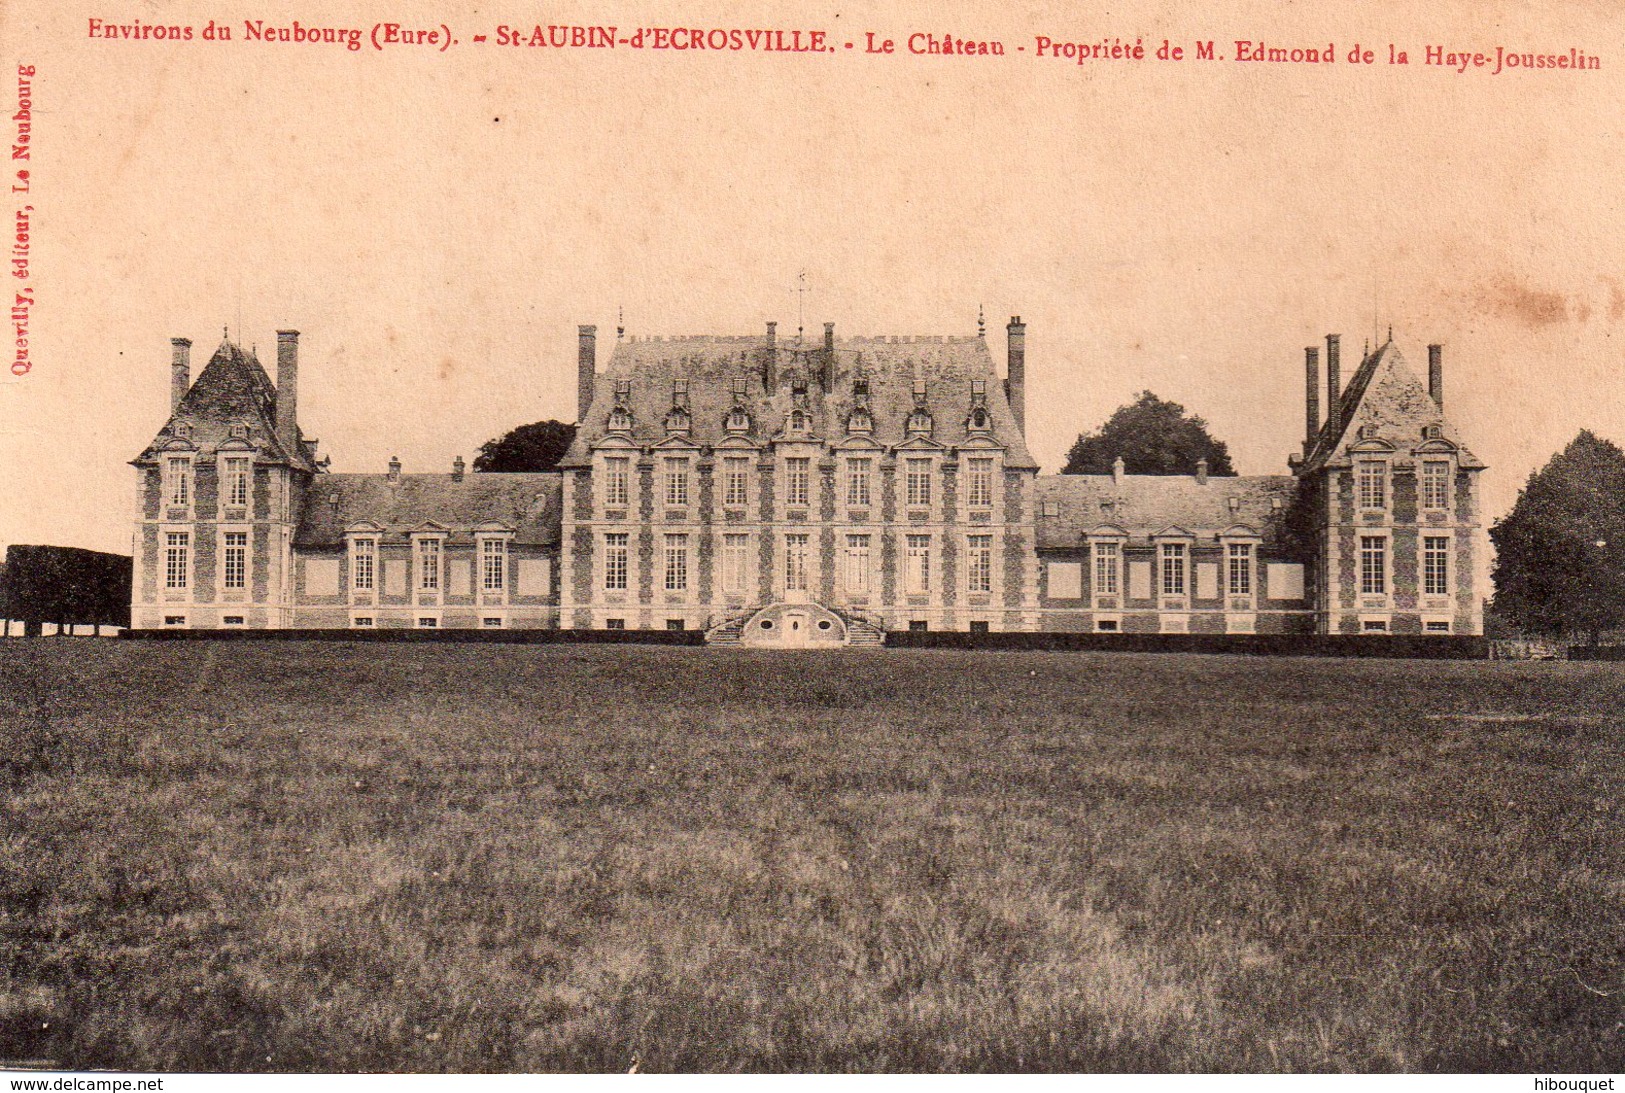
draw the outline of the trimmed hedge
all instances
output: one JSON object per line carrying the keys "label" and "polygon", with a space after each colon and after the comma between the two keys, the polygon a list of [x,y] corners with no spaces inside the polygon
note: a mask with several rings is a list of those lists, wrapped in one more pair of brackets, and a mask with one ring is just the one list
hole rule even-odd
{"label": "trimmed hedge", "polygon": [[1082,632],[1007,632],[889,631],[885,637],[888,648],[924,648],[1236,654],[1240,655],[1444,659],[1488,659],[1488,641],[1483,637],[1451,635],[1188,634],[1137,634]]}
{"label": "trimmed hedge", "polygon": [[699,630],[670,631],[666,630],[475,629],[224,629],[164,629],[126,629],[121,636],[127,639],[146,640],[195,640],[258,641],[273,640],[360,642],[432,642],[511,644],[565,644],[572,643],[695,646],[704,644],[704,632]]}

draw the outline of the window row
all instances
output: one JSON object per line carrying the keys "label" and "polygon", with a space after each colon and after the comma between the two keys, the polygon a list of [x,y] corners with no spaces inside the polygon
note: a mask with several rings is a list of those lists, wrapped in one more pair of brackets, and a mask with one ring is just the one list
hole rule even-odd
{"label": "window row", "polygon": [[[1360,537],[1359,559],[1360,575],[1361,595],[1387,595],[1390,590],[1390,545],[1387,536],[1367,535]],[[1424,596],[1447,596],[1451,594],[1451,562],[1450,558],[1451,538],[1447,536],[1424,536],[1422,540],[1421,559],[1421,591]]]}
{"label": "window row", "polygon": [[[192,534],[186,531],[170,531],[163,534],[163,563],[164,589],[172,591],[181,591],[190,589],[192,576]],[[231,591],[247,590],[250,570],[249,535],[247,531],[235,532],[228,531],[221,534],[221,588]]]}
{"label": "window row", "polygon": [[[1390,466],[1386,459],[1363,459],[1356,462],[1356,488],[1358,507],[1365,511],[1386,511],[1390,503]],[[1452,466],[1449,460],[1422,460],[1418,487],[1420,507],[1427,511],[1443,511],[1449,508],[1450,486],[1452,474]]]}
{"label": "window row", "polygon": [[[843,592],[865,595],[876,590],[875,557],[879,538],[871,533],[848,533],[838,543],[837,573]],[[731,533],[722,535],[718,578],[725,593],[743,593],[752,588],[753,557],[750,534]],[[927,534],[903,535],[903,583],[906,594],[931,593],[937,578],[934,571],[934,536]],[[692,538],[684,532],[664,535],[658,586],[668,592],[681,592],[690,589]],[[808,533],[790,533],[782,535],[781,589],[793,592],[808,592],[812,538]],[[965,563],[965,590],[971,593],[993,592],[994,535],[984,534],[966,536]],[[607,591],[627,591],[630,584],[631,533],[613,532],[605,534],[602,566],[603,588]]]}
{"label": "window row", "polygon": [[[504,537],[482,537],[477,538],[478,587],[484,593],[500,593],[508,587],[508,542]],[[413,587],[420,592],[440,592],[443,582],[443,541],[437,537],[418,537],[413,540],[412,554],[414,573]],[[353,537],[350,541],[350,586],[356,592],[371,592],[376,591],[379,579],[378,539],[371,537]]]}
{"label": "window row", "polygon": [[[191,507],[195,493],[193,458],[188,455],[166,457],[164,461],[161,489],[165,505],[172,507]],[[249,504],[251,494],[252,464],[251,457],[221,457],[222,504],[229,507],[244,508]]]}
{"label": "window row", "polygon": [[[843,460],[842,477],[838,487],[848,507],[869,507],[873,501],[876,461],[873,457],[850,457]],[[749,503],[752,467],[756,461],[748,456],[724,456],[720,461],[721,493],[725,507],[742,507]],[[691,497],[691,459],[683,455],[662,458],[658,491],[666,506],[687,506]],[[965,461],[964,489],[968,507],[992,507],[994,494],[995,460],[990,457],[972,457]],[[921,457],[902,460],[906,504],[912,507],[930,506],[934,493],[935,459]],[[625,506],[630,504],[632,457],[612,456],[604,458],[601,478],[603,503],[608,506]],[[791,506],[807,506],[811,501],[812,460],[808,457],[787,457],[783,462],[782,503]]]}

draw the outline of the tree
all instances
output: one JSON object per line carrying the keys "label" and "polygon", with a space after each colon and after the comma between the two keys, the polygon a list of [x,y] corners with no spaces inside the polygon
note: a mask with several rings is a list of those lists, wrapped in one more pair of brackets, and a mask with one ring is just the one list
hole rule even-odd
{"label": "tree", "polygon": [[1098,431],[1080,435],[1070,450],[1063,474],[1111,474],[1115,460],[1121,456],[1127,473],[1151,475],[1195,475],[1198,460],[1206,458],[1210,476],[1235,476],[1226,445],[1209,435],[1206,422],[1200,416],[1187,416],[1181,404],[1162,400],[1149,391],[1142,392],[1133,403],[1118,408]]}
{"label": "tree", "polygon": [[576,426],[553,420],[547,420],[517,427],[499,438],[488,441],[481,446],[472,468],[478,472],[543,472],[553,470],[571,445],[576,432]]}
{"label": "tree", "polygon": [[59,634],[76,624],[128,626],[133,563],[131,557],[76,548],[30,545],[13,545],[8,548],[4,574],[4,599],[2,615],[23,620],[25,636],[37,636],[45,622],[56,623]]}
{"label": "tree", "polygon": [[1584,430],[1563,450],[1530,477],[1512,510],[1493,526],[1489,534],[1497,549],[1494,609],[1528,632],[1559,637],[1585,633],[1594,644],[1604,630],[1625,625],[1625,452],[1615,445]]}

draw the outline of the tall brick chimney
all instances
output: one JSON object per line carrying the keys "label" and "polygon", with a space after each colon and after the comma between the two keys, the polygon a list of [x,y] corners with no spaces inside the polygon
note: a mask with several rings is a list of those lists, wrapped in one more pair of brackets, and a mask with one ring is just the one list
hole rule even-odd
{"label": "tall brick chimney", "polygon": [[765,390],[770,393],[775,390],[777,377],[776,368],[776,321],[770,321],[766,323],[765,360],[763,380]]}
{"label": "tall brick chimney", "polygon": [[182,337],[171,338],[172,355],[171,412],[177,410],[190,385],[189,359],[191,343],[190,339]]}
{"label": "tall brick chimney", "polygon": [[834,322],[824,322],[824,357],[821,370],[821,387],[827,392],[832,388],[835,370]]}
{"label": "tall brick chimney", "polygon": [[452,480],[456,482],[464,481],[466,465],[462,456],[458,454],[453,461]]}
{"label": "tall brick chimney", "polygon": [[1326,337],[1327,349],[1327,383],[1328,399],[1327,418],[1331,434],[1335,440],[1342,427],[1341,412],[1340,353],[1340,336],[1333,334]]}
{"label": "tall brick chimney", "polygon": [[299,449],[299,430],[297,422],[298,362],[298,330],[282,329],[277,331],[276,420],[277,432],[291,456],[298,458],[303,454]]}
{"label": "tall brick chimney", "polygon": [[596,326],[586,324],[578,326],[578,424],[584,422],[592,405],[596,373]]}
{"label": "tall brick chimney", "polygon": [[1304,455],[1307,457],[1317,437],[1320,425],[1319,394],[1319,348],[1312,346],[1305,349],[1306,429],[1304,443]]}
{"label": "tall brick chimney", "polygon": [[1009,404],[1018,429],[1025,433],[1024,393],[1025,385],[1025,325],[1018,316],[1012,316],[1007,326],[1007,340],[1008,350],[1006,391]]}
{"label": "tall brick chimney", "polygon": [[1194,477],[1197,484],[1203,485],[1207,484],[1209,475],[1209,464],[1207,458],[1199,458],[1196,464],[1196,468]]}
{"label": "tall brick chimney", "polygon": [[1438,344],[1430,344],[1428,348],[1428,385],[1429,393],[1442,412],[1443,406],[1443,397],[1442,346]]}

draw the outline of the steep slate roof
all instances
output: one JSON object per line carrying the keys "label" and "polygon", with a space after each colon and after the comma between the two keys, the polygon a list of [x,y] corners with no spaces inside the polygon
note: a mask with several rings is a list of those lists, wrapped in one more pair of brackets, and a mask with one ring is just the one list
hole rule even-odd
{"label": "steep slate roof", "polygon": [[[1119,483],[1110,475],[1050,475],[1037,478],[1037,528],[1039,549],[1079,546],[1091,531],[1111,525],[1121,529],[1139,543],[1173,527],[1210,541],[1229,528],[1243,524],[1262,536],[1266,550],[1274,546],[1282,535],[1285,518],[1295,499],[1298,483],[1292,476],[1209,477],[1205,484],[1187,476],[1125,475]],[[1059,516],[1041,516],[1046,502],[1059,506]]]}
{"label": "steep slate roof", "polygon": [[473,530],[484,524],[501,524],[515,531],[514,543],[552,546],[560,536],[561,475],[554,473],[470,473],[457,482],[451,474],[403,474],[394,482],[380,474],[327,474],[316,480],[307,492],[294,544],[301,547],[341,546],[346,529],[367,523],[383,528],[384,541],[404,541],[413,532],[435,527],[450,532],[451,542],[470,542]]}
{"label": "steep slate roof", "polygon": [[1422,381],[1413,372],[1390,337],[1388,341],[1366,356],[1340,395],[1340,428],[1333,432],[1330,415],[1323,424],[1315,444],[1298,473],[1305,476],[1331,465],[1346,465],[1348,444],[1357,441],[1360,425],[1378,425],[1382,438],[1392,443],[1420,443],[1425,425],[1440,425],[1443,437],[1457,447],[1460,466],[1470,469],[1482,469],[1485,465],[1465,447]]}
{"label": "steep slate roof", "polygon": [[1012,414],[984,337],[837,338],[827,394],[818,382],[825,352],[821,335],[798,347],[791,338],[778,340],[772,390],[763,390],[769,356],[763,336],[635,339],[617,342],[607,366],[597,375],[592,405],[561,468],[587,466],[593,445],[604,438],[617,380],[630,381],[630,408],[634,421],[633,440],[643,446],[665,440],[664,418],[673,405],[673,381],[687,380],[693,444],[710,447],[724,438],[724,419],[735,403],[732,393],[736,385],[744,389],[743,407],[752,415],[751,440],[765,444],[781,431],[792,405],[789,377],[795,371],[808,380],[808,403],[813,435],[831,444],[844,440],[846,416],[855,404],[853,381],[860,373],[868,377],[874,442],[889,448],[905,440],[904,422],[914,408],[913,390],[917,376],[925,381],[934,442],[950,448],[967,440],[973,380],[985,380],[992,438],[1004,448],[1007,467],[1037,469]]}
{"label": "steep slate roof", "polygon": [[225,339],[193,383],[155,440],[132,463],[150,463],[177,438],[176,426],[183,423],[191,428],[190,445],[200,452],[212,452],[229,439],[231,425],[239,423],[249,425],[251,441],[263,462],[287,462],[305,471],[317,471],[314,444],[301,436],[300,452],[290,453],[276,431],[276,389],[254,353],[245,351]]}

